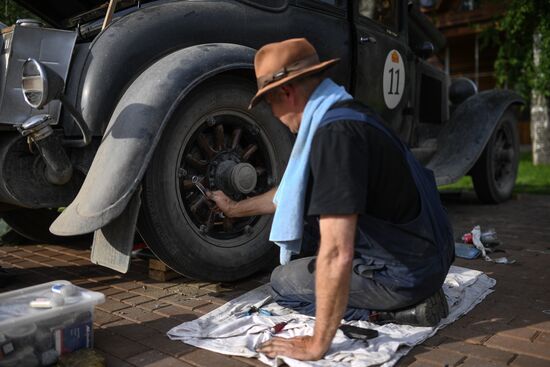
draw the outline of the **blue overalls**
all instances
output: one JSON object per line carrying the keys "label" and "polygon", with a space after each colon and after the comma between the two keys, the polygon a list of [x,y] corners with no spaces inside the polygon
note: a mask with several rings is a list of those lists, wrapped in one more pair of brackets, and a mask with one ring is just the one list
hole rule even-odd
{"label": "blue overalls", "polygon": [[[360,215],[358,221],[355,247],[355,251],[359,256],[354,260],[348,308],[345,319],[368,319],[367,309],[374,310],[408,307],[420,302],[432,295],[441,287],[454,258],[454,240],[451,226],[446,212],[441,203],[432,171],[425,168],[418,162],[411,152],[393,133],[373,116],[345,107],[341,107],[327,111],[320,126],[336,121],[347,120],[362,121],[386,134],[402,153],[405,158],[418,192],[420,203],[420,212],[414,220],[403,224],[395,224],[367,215]],[[272,275],[272,285],[275,301],[306,314],[314,314],[314,257],[291,261],[288,265],[277,268]],[[367,298],[372,301],[362,303],[362,298]]]}

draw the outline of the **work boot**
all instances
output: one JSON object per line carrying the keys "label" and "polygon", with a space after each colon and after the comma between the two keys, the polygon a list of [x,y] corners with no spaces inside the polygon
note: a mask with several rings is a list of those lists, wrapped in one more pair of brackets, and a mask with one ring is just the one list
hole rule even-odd
{"label": "work boot", "polygon": [[377,312],[372,315],[372,321],[380,323],[390,323],[405,324],[415,326],[427,326],[432,327],[438,325],[441,319],[447,317],[449,313],[449,309],[443,289],[439,289],[436,293],[431,296],[420,303],[410,308],[400,310],[392,311]]}

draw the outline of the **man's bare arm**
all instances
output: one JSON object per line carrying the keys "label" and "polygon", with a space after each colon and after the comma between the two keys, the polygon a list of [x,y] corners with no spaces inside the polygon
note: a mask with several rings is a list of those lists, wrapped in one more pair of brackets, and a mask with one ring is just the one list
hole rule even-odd
{"label": "man's bare arm", "polygon": [[314,337],[314,343],[322,352],[321,357],[326,353],[340,324],[348,302],[351,277],[351,270],[354,253],[354,245],[357,219],[357,215],[346,215],[344,216],[321,216],[320,223],[321,240],[316,265],[316,319]]}
{"label": "man's bare arm", "polygon": [[323,357],[329,348],[333,338],[344,314],[348,302],[351,272],[354,250],[354,245],[357,215],[347,215],[343,216],[322,216],[320,221],[321,241],[319,252],[316,263],[316,319],[314,335],[287,339],[275,337],[260,346],[257,351],[264,353],[269,357],[273,358],[278,355],[282,355],[301,360],[317,360]]}
{"label": "man's bare arm", "polygon": [[243,217],[268,214],[274,214],[276,207],[273,201],[277,188],[275,187],[270,190],[260,195],[249,198],[238,202],[234,201],[228,197],[221,191],[208,192],[209,198],[215,202],[220,210],[228,217]]}

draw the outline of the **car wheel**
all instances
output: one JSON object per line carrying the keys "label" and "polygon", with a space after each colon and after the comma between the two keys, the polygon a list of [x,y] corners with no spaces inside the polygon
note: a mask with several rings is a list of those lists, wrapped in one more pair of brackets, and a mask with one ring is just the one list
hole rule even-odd
{"label": "car wheel", "polygon": [[250,111],[246,109],[255,91],[255,86],[247,80],[238,78],[219,78],[201,86],[183,101],[178,107],[163,133],[143,181],[142,204],[138,225],[139,232],[153,252],[171,268],[188,277],[220,281],[231,281],[245,277],[275,262],[276,250],[268,240],[272,216],[260,216],[241,218],[226,218],[211,207],[193,182],[193,177],[209,190],[221,190],[235,200],[240,200],[266,192],[278,183],[283,174],[292,145],[292,139],[288,129],[274,118],[266,106],[259,106]]}
{"label": "car wheel", "polygon": [[484,203],[500,203],[506,201],[511,197],[515,184],[519,162],[519,138],[517,128],[517,117],[511,109],[507,109],[501,117],[486,147],[471,172],[473,183],[478,199]]}
{"label": "car wheel", "polygon": [[59,215],[58,209],[44,209],[16,209],[4,212],[1,216],[4,220],[15,232],[28,239],[36,242],[45,243],[68,243],[86,241],[91,242],[91,235],[63,237],[57,236],[48,231],[50,226]]}

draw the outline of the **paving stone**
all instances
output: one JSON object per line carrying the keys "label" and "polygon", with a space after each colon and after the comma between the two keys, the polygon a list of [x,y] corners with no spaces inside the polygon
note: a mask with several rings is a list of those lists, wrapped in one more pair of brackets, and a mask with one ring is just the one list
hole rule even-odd
{"label": "paving stone", "polygon": [[214,353],[206,350],[201,349],[197,349],[193,351],[184,355],[180,358],[187,362],[200,366],[213,366],[236,367],[248,367],[249,365],[245,363],[235,359],[229,357],[224,355]]}
{"label": "paving stone", "polygon": [[256,367],[265,367],[266,365],[258,360],[257,358],[249,358],[234,356],[231,357],[231,358],[251,366]]}
{"label": "paving stone", "polygon": [[186,344],[181,341],[175,340],[170,340],[166,335],[166,333],[161,333],[157,331],[154,331],[154,334],[147,338],[140,340],[140,344],[141,343],[152,349],[160,351],[164,353],[172,356],[178,358],[196,349],[196,348],[190,345]]}
{"label": "paving stone", "polygon": [[530,328],[541,331],[546,332],[550,332],[550,321],[544,321],[546,322],[541,322],[533,325],[527,326]]}
{"label": "paving stone", "polygon": [[208,291],[208,290],[190,286],[186,283],[173,287],[169,288],[166,290],[172,294],[190,297],[200,297],[208,294],[213,292]]}
{"label": "paving stone", "polygon": [[182,361],[155,350],[151,350],[132,357],[127,361],[138,367],[151,367],[156,366],[161,367],[179,367],[190,366],[190,365]]}
{"label": "paving stone", "polygon": [[115,289],[117,289],[121,292],[114,293],[108,298],[111,298],[118,301],[122,301],[126,299],[131,298],[136,296],[136,294],[116,288],[112,288]]}
{"label": "paving stone", "polygon": [[109,333],[106,333],[94,339],[94,347],[99,349],[114,356],[123,360],[139,354],[145,352],[148,348],[143,345],[118,335]]}
{"label": "paving stone", "polygon": [[550,365],[548,361],[549,360],[545,360],[532,357],[523,355],[518,355],[516,359],[515,359],[511,362],[510,366],[515,367],[547,367]]}
{"label": "paving stone", "polygon": [[163,316],[168,317],[172,317],[177,319],[181,321],[188,321],[196,318],[196,314],[194,314],[189,310],[179,307],[172,305],[168,305],[170,306],[160,308],[154,311],[156,313]]}
{"label": "paving stone", "polygon": [[423,342],[424,343],[420,344],[426,347],[436,347],[445,342],[449,343],[453,342],[453,339],[451,339],[445,336],[440,334],[436,334]]}
{"label": "paving stone", "polygon": [[130,320],[135,322],[140,323],[148,322],[160,319],[162,316],[156,314],[136,307],[131,307],[115,312],[116,315]]}
{"label": "paving stone", "polygon": [[536,358],[550,360],[550,350],[545,344],[539,343],[535,343],[505,336],[501,335],[494,335],[484,344],[491,348],[499,349],[514,352],[520,354],[528,355]]}
{"label": "paving stone", "polygon": [[103,311],[112,313],[113,312],[129,308],[131,306],[123,303],[113,299],[111,299],[107,298],[105,303],[97,305],[96,307]]}
{"label": "paving stone", "polygon": [[143,285],[137,282],[132,280],[133,281],[125,281],[114,283],[112,285],[113,287],[126,291],[142,287]]}
{"label": "paving stone", "polygon": [[[147,323],[146,326],[150,328],[152,328],[164,334],[174,327],[179,325],[183,322],[182,321],[174,318],[161,318]],[[190,321],[194,319],[197,317],[186,320],[185,320],[186,321]]]}
{"label": "paving stone", "polygon": [[456,366],[466,358],[464,355],[446,350],[436,349],[428,349],[425,351],[415,355],[416,359],[420,361],[428,362],[434,364],[443,365]]}
{"label": "paving stone", "polygon": [[135,367],[130,364],[120,359],[102,351],[98,351],[105,359],[105,365],[108,367]]}
{"label": "paving stone", "polygon": [[151,301],[144,303],[138,305],[138,307],[148,311],[153,312],[155,311],[163,308],[172,306],[171,304],[163,302],[162,300],[151,300]]}
{"label": "paving stone", "polygon": [[550,346],[550,333],[543,332],[539,332],[541,333],[534,339],[535,342],[540,343],[546,344]]}
{"label": "paving stone", "polygon": [[136,296],[122,300],[122,302],[128,304],[132,306],[136,306],[151,301],[151,298],[143,296]]}
{"label": "paving stone", "polygon": [[440,335],[457,340],[462,340],[468,343],[473,344],[482,344],[493,335],[488,333],[487,333],[468,328],[458,327],[452,323],[451,325],[439,331],[437,335]]}
{"label": "paving stone", "polygon": [[139,324],[129,320],[125,319],[120,319],[116,321],[105,325],[104,324],[103,328],[111,332],[135,341],[138,341],[149,338],[159,333],[155,330],[145,326],[144,324]]}
{"label": "paving stone", "polygon": [[209,303],[209,304],[203,306],[197,307],[199,308],[194,309],[194,311],[202,314],[206,314],[220,307],[218,304]]}
{"label": "paving stone", "polygon": [[483,346],[470,344],[459,341],[455,341],[451,342],[446,342],[439,345],[438,348],[444,350],[448,350],[462,354],[467,356],[472,357],[488,360],[490,360],[501,363],[506,364],[514,358],[514,353],[503,351],[497,350]]}
{"label": "paving stone", "polygon": [[165,297],[167,297],[173,294],[168,290],[155,288],[144,285],[142,287],[136,288],[131,290],[130,292],[140,295],[149,297],[153,299],[161,299]]}
{"label": "paving stone", "polygon": [[108,324],[122,319],[120,317],[107,312],[105,312],[96,308],[94,312],[94,322],[93,320],[94,325],[100,327],[106,324]]}
{"label": "paving stone", "polygon": [[504,335],[504,336],[516,338],[531,341],[535,338],[535,335],[539,333],[538,331],[534,329],[524,328],[513,328],[515,329],[511,329],[498,332],[498,335]]}
{"label": "paving stone", "polygon": [[185,279],[183,278],[179,278],[171,281],[165,282],[156,281],[151,279],[144,280],[143,283],[150,287],[161,289],[166,289],[181,285],[182,282],[178,281],[181,279]]}
{"label": "paving stone", "polygon": [[502,362],[492,361],[485,359],[481,359],[473,357],[467,357],[460,365],[459,367],[507,367],[507,364]]}
{"label": "paving stone", "polygon": [[102,293],[107,297],[108,297],[115,299],[112,296],[122,293],[125,293],[122,290],[110,287],[101,287],[103,288],[95,291],[97,291]]}
{"label": "paving stone", "polygon": [[182,308],[193,310],[206,305],[210,303],[205,300],[198,298],[191,298],[188,296],[177,295],[177,294],[162,299],[163,302],[169,303]]}

